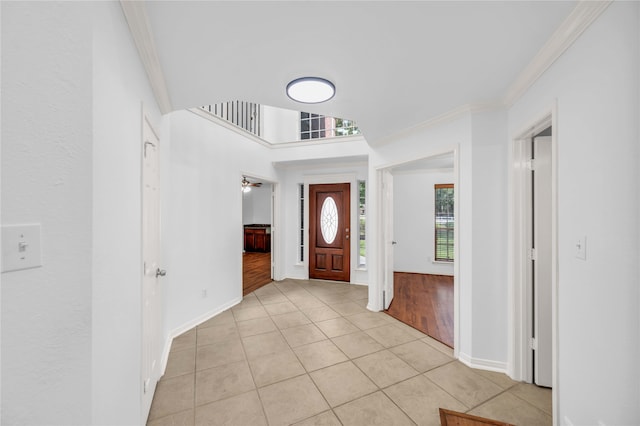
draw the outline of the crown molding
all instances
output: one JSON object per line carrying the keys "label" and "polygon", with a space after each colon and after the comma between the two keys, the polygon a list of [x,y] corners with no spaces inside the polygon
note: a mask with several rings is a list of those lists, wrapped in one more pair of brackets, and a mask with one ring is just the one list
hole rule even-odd
{"label": "crown molding", "polygon": [[393,142],[401,138],[406,137],[414,133],[444,124],[460,118],[467,114],[488,111],[493,111],[501,109],[505,106],[500,100],[495,102],[477,103],[467,104],[460,106],[442,114],[414,125],[388,136],[384,137],[373,143],[370,143],[371,146],[377,148]]}
{"label": "crown molding", "polygon": [[144,1],[121,0],[120,4],[144,67],[157,103],[162,114],[167,114],[173,110],[166,83],[157,53]]}
{"label": "crown molding", "polygon": [[604,11],[614,0],[595,1],[587,0],[580,0],[574,9],[547,41],[532,60],[511,85],[504,98],[504,104],[510,108],[542,75],[579,37]]}

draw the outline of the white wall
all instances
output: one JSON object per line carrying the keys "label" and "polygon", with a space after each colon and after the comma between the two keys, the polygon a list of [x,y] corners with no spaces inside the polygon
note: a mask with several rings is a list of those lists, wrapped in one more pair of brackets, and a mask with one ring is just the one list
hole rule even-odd
{"label": "white wall", "polygon": [[300,140],[300,112],[286,109],[262,105],[262,138],[272,143],[278,143],[295,141]]}
{"label": "white wall", "polygon": [[434,184],[440,184],[453,183],[455,178],[452,171],[445,171],[424,169],[407,172],[393,172],[394,230],[394,239],[397,243],[394,248],[394,270],[398,272],[409,272],[426,274],[447,275],[452,276],[454,271],[453,263],[434,262],[435,256],[435,195]]}
{"label": "white wall", "polygon": [[[638,245],[639,123],[639,51],[640,5],[636,2],[613,2],[603,14],[509,111],[509,130],[511,138],[557,102],[557,126],[554,130],[558,145],[558,231],[559,279],[558,283],[559,371],[559,420],[561,424],[640,424],[640,347]],[[575,238],[587,235],[587,261],[575,258]]]}
{"label": "white wall", "polygon": [[[165,119],[169,120],[170,135],[169,148],[165,143],[164,150],[168,169],[165,173],[167,202],[163,205],[164,252],[167,272],[166,313],[166,329],[167,337],[182,331],[242,299],[242,265],[243,231],[242,196],[240,185],[243,174],[267,179],[275,183],[276,176],[270,161],[270,150],[230,130],[187,111],[170,113]],[[207,290],[207,297],[203,297],[203,290]]]}
{"label": "white wall", "polygon": [[[140,403],[141,387],[141,232],[141,165],[142,105],[156,131],[160,132],[162,120],[119,4],[115,2],[92,3],[93,21],[93,125],[93,293],[92,316],[92,423],[110,425],[140,423],[149,407]],[[160,151],[168,150],[164,136],[160,134]]]}
{"label": "white wall", "polygon": [[264,182],[261,187],[252,187],[250,192],[242,193],[242,208],[243,224],[271,224],[271,207],[272,185]]}
{"label": "white wall", "polygon": [[2,224],[42,223],[42,268],[5,273],[2,278],[2,424],[91,424],[91,405],[92,195],[92,109],[91,18],[87,4],[55,3],[2,2],[2,89]]}

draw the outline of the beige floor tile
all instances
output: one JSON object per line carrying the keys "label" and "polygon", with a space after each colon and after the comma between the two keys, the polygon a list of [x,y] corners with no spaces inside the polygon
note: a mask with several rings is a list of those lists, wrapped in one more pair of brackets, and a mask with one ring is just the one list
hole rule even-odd
{"label": "beige floor tile", "polygon": [[423,339],[429,336],[416,329],[408,325],[396,320],[393,318],[395,321],[391,323],[397,327],[401,329],[411,335],[416,339]]}
{"label": "beige floor tile", "polygon": [[261,294],[257,294],[258,298],[263,305],[287,302],[289,301],[285,295],[276,288],[274,286],[275,290],[273,291]]}
{"label": "beige floor tile", "polygon": [[490,380],[495,383],[503,389],[507,389],[512,387],[518,383],[507,376],[506,374],[502,373],[495,372],[477,369],[473,369],[473,371]]}
{"label": "beige floor tile", "polygon": [[222,365],[240,361],[245,359],[245,357],[241,341],[238,338],[233,340],[228,340],[211,345],[201,346],[197,348],[196,359],[196,371],[201,370]]}
{"label": "beige floor tile", "polygon": [[276,331],[274,332],[266,333],[247,337],[242,339],[245,350],[248,358],[251,359],[266,355],[290,350],[288,345],[282,336],[280,332]]}
{"label": "beige floor tile", "polygon": [[268,318],[258,318],[250,320],[238,322],[237,324],[238,331],[241,337],[246,337],[270,332],[278,330],[272,320]]}
{"label": "beige floor tile", "polygon": [[174,338],[172,341],[171,349],[170,350],[171,352],[195,348],[196,344],[196,329],[192,329]]}
{"label": "beige floor tile", "polygon": [[341,317],[341,315],[326,305],[321,305],[323,306],[302,309],[305,315],[314,322],[318,322]]}
{"label": "beige floor tile", "polygon": [[333,407],[346,403],[360,397],[376,391],[378,387],[351,362],[346,362],[309,373],[311,377],[320,390],[329,404]]}
{"label": "beige floor tile", "polygon": [[342,291],[338,292],[329,292],[316,295],[316,297],[325,303],[332,306],[336,304],[341,304],[349,302],[350,300],[347,295],[347,292]]}
{"label": "beige floor tile", "polygon": [[384,317],[387,315],[383,313],[365,312],[357,314],[348,316],[347,315],[347,319],[357,326],[359,329],[365,330],[386,325],[388,325],[388,321]]}
{"label": "beige floor tile", "polygon": [[345,303],[337,303],[331,305],[332,309],[341,314],[342,315],[352,315],[365,312],[367,311],[361,306],[351,301],[349,301]]}
{"label": "beige floor tile", "polygon": [[357,300],[361,299],[368,298],[368,286],[360,285],[351,285],[347,293],[347,297],[352,300]]}
{"label": "beige floor tile", "polygon": [[256,296],[252,293],[243,297],[243,300],[238,304],[232,307],[231,310],[233,312],[251,307],[262,306],[262,305]]}
{"label": "beige floor tile", "polygon": [[244,393],[256,388],[248,365],[246,361],[242,361],[235,363],[229,364],[196,372],[195,380],[196,384],[195,405],[198,406]]}
{"label": "beige floor tile", "polygon": [[401,426],[414,424],[390,399],[381,392],[377,392],[339,407],[334,410],[339,419],[344,426],[378,425],[383,426]]}
{"label": "beige floor tile", "polygon": [[541,410],[550,415],[552,415],[552,390],[548,388],[544,388],[531,384],[519,383],[507,391],[524,400]]}
{"label": "beige floor tile", "polygon": [[157,385],[154,396],[149,416],[149,421],[194,408],[194,381],[192,373],[182,376],[160,380]]}
{"label": "beige floor tile", "polygon": [[399,382],[419,374],[420,373],[388,350],[384,350],[357,359],[353,361],[373,382],[381,388],[383,388],[395,383]]}
{"label": "beige floor tile", "polygon": [[147,422],[147,426],[194,426],[194,409],[189,410],[185,411],[174,414],[160,418],[159,419]]}
{"label": "beige floor tile", "polygon": [[268,317],[268,314],[264,307],[260,305],[255,305],[257,306],[253,306],[237,310],[233,310],[233,314],[236,321],[244,321],[252,319]]}
{"label": "beige floor tile", "polygon": [[310,324],[312,322],[303,313],[299,311],[278,315],[275,315],[271,317],[279,329],[284,329],[298,326],[306,324]]}
{"label": "beige floor tile", "polygon": [[392,400],[419,425],[440,426],[439,408],[444,408],[461,412],[465,412],[468,408],[459,401],[454,398],[424,376],[421,375],[394,385],[384,390],[385,394]]}
{"label": "beige floor tile", "polygon": [[264,306],[269,315],[277,315],[292,312],[298,311],[298,308],[291,302],[287,300],[283,302],[268,304]]}
{"label": "beige floor tile", "polygon": [[341,423],[332,411],[327,411],[325,412],[307,419],[295,424],[294,426],[341,426]]}
{"label": "beige floor tile", "polygon": [[360,331],[359,329],[350,322],[344,318],[340,317],[340,318],[329,319],[329,320],[317,322],[316,325],[326,336],[331,338]]}
{"label": "beige floor tile", "polygon": [[428,336],[421,340],[427,344],[438,350],[439,350],[448,356],[453,357],[453,349],[442,343]]}
{"label": "beige floor tile", "polygon": [[505,392],[477,407],[470,411],[469,414],[475,415],[505,422],[520,426],[541,426],[552,425],[552,417],[532,405],[513,395],[509,392]]}
{"label": "beige floor tile", "polygon": [[182,351],[170,352],[163,378],[166,379],[195,372],[196,348],[188,349]]}
{"label": "beige floor tile", "polygon": [[307,309],[326,306],[326,304],[314,296],[310,294],[306,297],[297,297],[291,301],[301,310]]}
{"label": "beige floor tile", "polygon": [[235,322],[232,311],[231,310],[227,310],[219,314],[200,324],[197,328],[204,328],[208,327],[213,326],[228,324]]}
{"label": "beige floor tile", "polygon": [[290,346],[293,348],[315,342],[327,339],[327,338],[321,330],[313,324],[308,324],[281,330],[282,333]]}
{"label": "beige floor tile", "polygon": [[260,400],[256,390],[195,408],[195,425],[199,426],[204,425],[209,425],[216,426],[221,425],[236,426],[241,425],[262,426],[266,426],[267,423]]}
{"label": "beige floor tile", "polygon": [[303,375],[259,389],[260,397],[270,426],[287,425],[310,417],[325,411],[329,408],[326,402],[308,375]]}
{"label": "beige floor tile", "polygon": [[415,340],[413,336],[393,325],[386,325],[365,330],[366,333],[387,348],[392,347]]}
{"label": "beige floor tile", "polygon": [[473,407],[491,398],[501,392],[502,390],[499,386],[487,379],[477,374],[471,369],[456,361],[437,368],[424,373],[427,377],[438,385],[454,397],[469,407]]}
{"label": "beige floor tile", "polygon": [[417,340],[391,348],[391,351],[418,371],[422,373],[452,361],[454,359],[441,352],[421,341]]}
{"label": "beige floor tile", "polygon": [[349,360],[331,340],[324,340],[295,348],[294,351],[307,371],[313,371]]}
{"label": "beige floor tile", "polygon": [[220,342],[225,340],[236,339],[240,338],[235,322],[230,324],[217,325],[204,328],[197,328],[197,345],[201,346]]}
{"label": "beige floor tile", "polygon": [[350,358],[357,358],[383,349],[383,346],[368,335],[363,332],[359,332],[337,337],[330,339]]}
{"label": "beige floor tile", "polygon": [[271,384],[293,377],[303,374],[306,372],[296,356],[291,350],[279,352],[261,356],[249,361],[251,370],[253,374],[254,381],[258,387],[262,387]]}

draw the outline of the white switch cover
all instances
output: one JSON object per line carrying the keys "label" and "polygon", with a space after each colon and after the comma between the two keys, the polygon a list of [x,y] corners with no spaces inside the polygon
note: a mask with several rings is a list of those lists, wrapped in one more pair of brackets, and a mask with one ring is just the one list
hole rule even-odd
{"label": "white switch cover", "polygon": [[29,224],[27,225],[11,225],[2,227],[2,273],[7,272],[28,269],[42,266],[41,257],[41,228],[40,224]]}
{"label": "white switch cover", "polygon": [[586,260],[586,251],[587,237],[583,236],[576,239],[575,252],[575,256],[579,259]]}

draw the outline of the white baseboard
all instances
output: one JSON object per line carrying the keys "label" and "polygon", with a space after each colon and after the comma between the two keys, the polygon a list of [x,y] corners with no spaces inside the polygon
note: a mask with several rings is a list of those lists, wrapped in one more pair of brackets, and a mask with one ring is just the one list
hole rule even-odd
{"label": "white baseboard", "polygon": [[489,371],[502,373],[507,374],[507,366],[506,362],[502,362],[482,359],[470,357],[468,354],[461,352],[458,355],[459,361],[471,368],[479,369]]}
{"label": "white baseboard", "polygon": [[161,377],[165,372],[172,343],[174,338],[195,327],[210,319],[228,309],[236,305],[242,301],[242,296],[232,300],[229,302],[180,326],[176,328],[169,333],[165,342],[162,358],[161,371]]}

